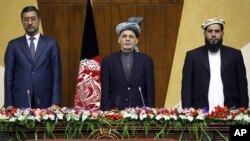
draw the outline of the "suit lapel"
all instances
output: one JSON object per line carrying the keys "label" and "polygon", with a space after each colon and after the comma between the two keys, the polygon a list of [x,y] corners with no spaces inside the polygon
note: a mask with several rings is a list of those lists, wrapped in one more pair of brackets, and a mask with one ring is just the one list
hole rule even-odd
{"label": "suit lapel", "polygon": [[[208,52],[206,48],[204,46],[201,52],[201,56],[200,57],[204,65],[204,66],[208,72],[210,72],[209,61],[208,56]],[[221,73],[225,70],[227,63],[226,59],[227,61],[228,60],[227,57],[228,59],[229,55],[227,55],[227,53],[224,47],[222,46],[220,50],[221,56]]]}
{"label": "suit lapel", "polygon": [[204,66],[209,73],[210,73],[209,61],[208,56],[208,52],[205,46],[203,46],[201,50],[201,52],[200,57],[202,61]]}
{"label": "suit lapel", "polygon": [[36,63],[38,59],[45,47],[46,42],[44,36],[42,35],[40,35],[38,42],[38,43],[36,51],[34,58],[34,63]]}
{"label": "suit lapel", "polygon": [[230,56],[228,55],[227,54],[226,49],[222,46],[220,50],[222,51],[220,51],[221,55],[221,72],[222,74],[225,69],[228,61],[227,60],[229,59],[226,59]]}
{"label": "suit lapel", "polygon": [[30,51],[26,38],[25,34],[21,39],[21,41],[22,45],[20,46],[22,49],[24,53],[27,57],[30,62],[32,63],[33,61]]}

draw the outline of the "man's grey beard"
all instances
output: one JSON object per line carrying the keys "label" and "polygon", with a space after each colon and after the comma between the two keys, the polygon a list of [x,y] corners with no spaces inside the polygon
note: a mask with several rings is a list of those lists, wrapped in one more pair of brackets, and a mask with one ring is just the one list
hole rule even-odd
{"label": "man's grey beard", "polygon": [[222,44],[222,40],[220,40],[216,43],[212,44],[206,39],[205,40],[205,45],[209,51],[214,52],[216,52],[221,48]]}

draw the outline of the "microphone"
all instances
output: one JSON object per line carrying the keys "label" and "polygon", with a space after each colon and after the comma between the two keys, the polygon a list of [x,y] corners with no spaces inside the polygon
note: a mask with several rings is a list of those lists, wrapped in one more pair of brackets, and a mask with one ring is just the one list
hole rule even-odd
{"label": "microphone", "polygon": [[37,100],[37,105],[40,105],[40,99],[39,98],[35,98],[37,99],[36,102]]}
{"label": "microphone", "polygon": [[1,112],[2,110],[5,106],[4,103],[0,109]]}
{"label": "microphone", "polygon": [[143,104],[143,108],[145,108],[145,104],[144,99],[142,93],[140,85],[138,88],[140,93],[141,99]]}
{"label": "microphone", "polygon": [[31,109],[31,105],[30,92],[31,91],[27,90],[28,100],[30,109]]}

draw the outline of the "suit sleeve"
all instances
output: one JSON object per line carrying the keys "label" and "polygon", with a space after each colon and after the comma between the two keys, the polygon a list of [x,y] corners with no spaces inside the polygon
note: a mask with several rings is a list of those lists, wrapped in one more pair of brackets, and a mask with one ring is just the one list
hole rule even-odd
{"label": "suit sleeve", "polygon": [[61,62],[60,51],[58,43],[55,41],[53,46],[52,53],[52,59],[51,59],[53,71],[53,91],[52,104],[60,105],[61,103],[61,95],[62,79],[62,69]]}
{"label": "suit sleeve", "polygon": [[13,81],[14,73],[14,63],[15,61],[13,49],[11,43],[9,43],[6,50],[4,59],[5,65],[4,83],[4,105],[7,106],[13,106],[12,101],[13,82],[14,80]]}
{"label": "suit sleeve", "polygon": [[146,91],[147,96],[146,98],[147,102],[147,106],[150,107],[155,107],[155,88],[154,73],[154,66],[152,58],[150,58],[149,61],[146,62],[147,66],[146,71],[146,89],[147,93]]}
{"label": "suit sleeve", "polygon": [[240,106],[243,107],[248,108],[249,104],[248,89],[248,84],[246,76],[246,71],[243,58],[241,51],[239,51],[239,54],[237,60],[238,58],[237,62],[237,66],[238,84],[240,96]]}
{"label": "suit sleeve", "polygon": [[181,96],[182,108],[188,108],[192,107],[192,96],[193,80],[193,66],[191,57],[190,59],[190,54],[188,53],[187,52],[186,56],[182,72],[182,81]]}
{"label": "suit sleeve", "polygon": [[101,110],[106,111],[110,110],[110,102],[111,100],[109,98],[110,79],[109,68],[108,63],[106,59],[103,59],[102,63],[101,64],[101,89],[102,87],[101,92],[101,102],[100,104]]}

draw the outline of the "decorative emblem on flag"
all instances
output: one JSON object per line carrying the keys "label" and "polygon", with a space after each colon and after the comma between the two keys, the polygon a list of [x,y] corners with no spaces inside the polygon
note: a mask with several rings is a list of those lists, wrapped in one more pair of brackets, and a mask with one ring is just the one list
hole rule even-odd
{"label": "decorative emblem on flag", "polygon": [[90,109],[99,109],[100,107],[100,97],[101,93],[100,74],[100,63],[95,58],[93,59],[84,59],[80,61],[79,74],[78,73],[77,84],[76,98],[75,101],[76,105]]}

